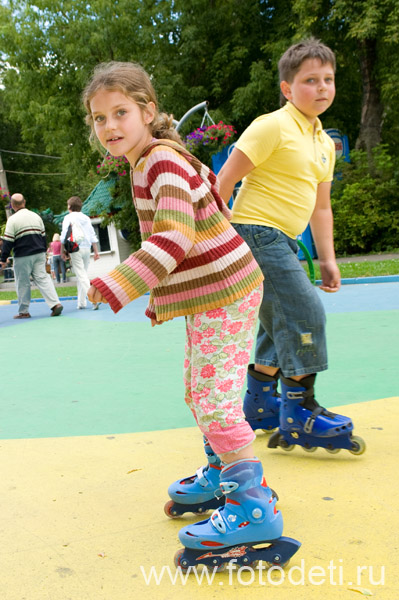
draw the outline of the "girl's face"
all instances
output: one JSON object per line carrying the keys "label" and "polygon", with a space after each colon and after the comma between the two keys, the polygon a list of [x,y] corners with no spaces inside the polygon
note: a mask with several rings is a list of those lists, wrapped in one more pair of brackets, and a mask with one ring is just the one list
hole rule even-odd
{"label": "girl's face", "polygon": [[281,89],[284,96],[293,103],[296,108],[305,115],[310,122],[314,123],[317,116],[324,112],[333,102],[335,95],[335,90],[334,71],[332,66],[329,62],[324,64],[318,59],[306,59],[302,64],[299,70],[295,75],[293,82],[289,83],[285,81],[281,81]]}
{"label": "girl's face", "polygon": [[92,98],[90,104],[95,133],[103,147],[113,156],[120,156],[125,155],[133,166],[144,148],[151,142],[152,136],[149,125],[154,118],[155,106],[151,101],[143,111],[134,101],[119,91],[99,90]]}

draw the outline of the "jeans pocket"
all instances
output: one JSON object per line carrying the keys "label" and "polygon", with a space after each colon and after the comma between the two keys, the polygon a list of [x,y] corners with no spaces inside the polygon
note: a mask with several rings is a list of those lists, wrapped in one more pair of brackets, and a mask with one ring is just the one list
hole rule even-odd
{"label": "jeans pocket", "polygon": [[278,241],[281,233],[278,229],[273,228],[264,226],[257,226],[253,232],[253,236],[256,244],[257,249],[261,250],[267,248]]}

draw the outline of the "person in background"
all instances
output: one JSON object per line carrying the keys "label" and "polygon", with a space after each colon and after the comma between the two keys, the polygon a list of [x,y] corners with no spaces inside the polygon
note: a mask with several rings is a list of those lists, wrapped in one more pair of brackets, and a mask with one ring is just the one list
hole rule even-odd
{"label": "person in background", "polygon": [[57,283],[60,283],[60,271],[61,269],[63,283],[67,282],[66,281],[66,267],[65,262],[62,258],[61,253],[61,247],[60,234],[54,233],[52,241],[49,246],[49,250],[52,255],[52,269],[54,272]]}
{"label": "person in background", "polygon": [[[87,292],[90,286],[90,281],[88,275],[88,271],[90,260],[91,247],[93,247],[94,256],[94,260],[98,260],[100,256],[98,252],[98,240],[90,219],[88,216],[81,212],[82,206],[82,200],[77,196],[73,196],[68,199],[67,204],[69,214],[65,216],[62,226],[61,239],[61,255],[64,262],[67,258],[64,244],[68,228],[70,224],[77,223],[83,232],[84,238],[79,244],[79,251],[70,254],[71,265],[77,279],[77,288],[78,292],[77,305],[78,310],[87,308]],[[100,302],[93,302],[93,310],[98,309]]]}
{"label": "person in background", "polygon": [[51,316],[59,316],[63,309],[51,278],[46,271],[46,241],[44,224],[40,216],[36,213],[27,209],[25,199],[21,193],[11,195],[11,206],[14,213],[7,221],[2,252],[0,261],[3,269],[6,265],[10,252],[14,250],[14,270],[16,281],[16,288],[19,305],[19,313],[13,317],[17,319],[23,319],[30,318],[29,308],[31,297],[31,278],[37,286],[51,310]]}

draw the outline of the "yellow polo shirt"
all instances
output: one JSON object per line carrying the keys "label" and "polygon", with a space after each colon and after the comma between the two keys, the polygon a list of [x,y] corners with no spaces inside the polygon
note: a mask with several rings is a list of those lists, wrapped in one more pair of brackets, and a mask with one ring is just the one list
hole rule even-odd
{"label": "yellow polo shirt", "polygon": [[255,119],[240,137],[236,145],[251,161],[256,166],[243,180],[242,185],[233,206],[232,223],[257,224],[277,228],[293,239],[305,230],[314,209],[318,183],[332,181],[335,161],[335,146],[333,140],[323,131],[320,119],[316,120],[315,128],[289,101],[283,108]]}

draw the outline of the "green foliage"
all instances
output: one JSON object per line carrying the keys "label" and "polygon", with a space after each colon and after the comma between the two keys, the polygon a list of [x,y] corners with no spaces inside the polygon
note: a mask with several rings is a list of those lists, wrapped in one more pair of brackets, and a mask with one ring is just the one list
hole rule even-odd
{"label": "green foliage", "polygon": [[134,208],[131,189],[129,173],[117,177],[115,185],[111,192],[113,198],[113,202],[108,212],[104,214],[102,207],[97,212],[102,219],[101,226],[105,228],[108,224],[113,223],[117,229],[121,230],[127,237],[133,251],[137,250],[141,245],[141,236],[137,214]]}
{"label": "green foliage", "polygon": [[332,204],[334,215],[335,239],[335,245],[337,253],[342,255],[349,254],[378,252],[397,247],[399,235],[399,170],[396,158],[391,155],[385,145],[379,145],[373,151],[373,164],[371,170],[368,156],[365,151],[352,151],[350,155],[351,163],[339,162],[336,170],[342,172],[334,182],[332,190]]}
{"label": "green foliage", "polygon": [[[360,135],[364,77],[361,70],[362,44],[369,40],[375,41],[373,71],[384,114],[381,135],[391,157],[398,156],[399,110],[397,95],[399,84],[399,4],[396,0],[239,0],[44,0],[2,0],[0,4],[0,146],[6,149],[59,156],[60,160],[21,155],[2,154],[10,191],[24,193],[30,206],[42,211],[50,206],[54,213],[63,212],[67,198],[76,194],[85,199],[96,184],[95,167],[98,157],[89,144],[80,97],[92,69],[100,62],[115,60],[140,62],[151,75],[158,94],[161,109],[179,118],[195,104],[207,100],[213,120],[233,123],[239,135],[258,114],[275,110],[279,107],[277,60],[290,44],[312,34],[335,50],[337,61],[337,93],[335,102],[322,118],[324,127],[335,127],[347,134],[352,149]],[[373,229],[384,227],[383,211],[377,208],[391,192],[391,180],[397,183],[396,175],[370,173],[365,163],[362,177],[350,183],[361,185],[367,204]],[[115,189],[116,201],[122,199],[122,208],[116,218],[136,239],[137,223],[126,182],[122,178]],[[371,232],[363,239],[357,233],[350,248],[369,248]],[[200,115],[195,115],[183,126],[182,137],[200,125]],[[357,191],[349,186],[347,192],[351,204]],[[380,200],[371,202],[376,181]],[[342,238],[348,233],[349,225],[342,219]],[[381,245],[388,243],[391,235],[379,237]],[[395,218],[391,218],[388,225],[393,232]],[[42,173],[38,177],[21,173]],[[341,208],[336,217],[339,225]]]}

